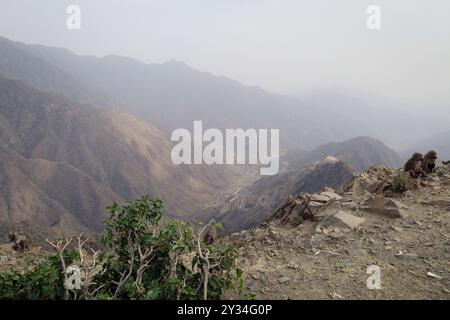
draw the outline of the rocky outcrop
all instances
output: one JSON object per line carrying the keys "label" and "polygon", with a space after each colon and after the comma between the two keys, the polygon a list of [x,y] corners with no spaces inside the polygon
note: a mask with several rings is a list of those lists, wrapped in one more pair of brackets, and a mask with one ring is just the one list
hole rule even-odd
{"label": "rocky outcrop", "polygon": [[227,231],[234,231],[249,228],[257,225],[269,218],[273,212],[283,202],[291,196],[296,195],[302,192],[318,192],[330,187],[337,187],[349,181],[353,178],[352,172],[349,166],[333,157],[328,157],[315,164],[294,172],[286,172],[273,177],[266,177],[259,180],[254,183],[249,187],[241,190],[236,194],[226,199],[222,206],[213,209],[208,213],[222,223]]}
{"label": "rocky outcrop", "polygon": [[[246,286],[244,294],[253,294],[260,299],[449,299],[448,281],[450,276],[448,268],[448,232],[450,217],[450,166],[438,166],[435,173],[415,182],[416,187],[401,193],[386,194],[380,190],[372,191],[374,186],[401,173],[386,167],[376,167],[363,172],[343,188],[329,189],[316,193],[303,193],[290,197],[275,211],[272,219],[258,227],[224,236],[220,241],[235,244],[241,254],[240,265],[243,270]],[[367,281],[375,268],[381,272],[381,290],[368,290]]]}

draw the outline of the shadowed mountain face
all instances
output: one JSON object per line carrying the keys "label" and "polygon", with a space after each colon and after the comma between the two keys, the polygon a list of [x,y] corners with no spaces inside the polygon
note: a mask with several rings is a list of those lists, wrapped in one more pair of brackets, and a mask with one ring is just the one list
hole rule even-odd
{"label": "shadowed mountain face", "polygon": [[294,151],[289,153],[281,160],[287,164],[287,170],[295,170],[314,163],[322,159],[327,156],[333,156],[342,161],[350,165],[354,170],[358,172],[366,170],[371,166],[380,165],[385,165],[390,167],[397,168],[402,166],[402,160],[398,154],[384,144],[379,140],[368,137],[358,137],[348,141],[336,143],[334,142],[322,145],[311,151]]}
{"label": "shadowed mountain face", "polygon": [[170,140],[165,134],[148,123],[126,114],[120,114],[103,111],[87,106],[79,106],[64,98],[33,89],[24,83],[0,78],[0,162],[2,195],[0,201],[0,223],[15,225],[23,224],[51,227],[67,222],[72,230],[86,228],[99,229],[106,204],[124,199],[133,199],[145,194],[163,199],[167,205],[168,215],[191,219],[206,204],[213,200],[214,191],[226,186],[235,176],[230,168],[196,166],[192,167],[178,167],[173,165],[170,159]]}
{"label": "shadowed mountain face", "polygon": [[323,160],[313,165],[308,166],[296,171],[287,172],[274,176],[261,178],[248,187],[241,190],[226,200],[223,205],[209,211],[209,213],[224,225],[226,232],[234,231],[252,227],[264,222],[277,207],[291,195],[297,194],[301,192],[306,192],[310,193],[322,191],[326,187],[336,188],[350,181],[353,177],[352,170],[347,164],[332,157],[328,157]]}

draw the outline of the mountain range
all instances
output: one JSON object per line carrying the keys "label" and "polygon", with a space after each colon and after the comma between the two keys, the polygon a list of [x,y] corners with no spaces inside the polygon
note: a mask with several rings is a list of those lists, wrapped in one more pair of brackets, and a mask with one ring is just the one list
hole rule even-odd
{"label": "mountain range", "polygon": [[[361,128],[346,125],[344,114],[330,116],[323,108],[312,108],[297,98],[269,93],[259,88],[244,86],[236,81],[195,70],[183,63],[174,61],[162,64],[147,64],[128,58],[116,56],[99,57],[75,55],[68,50],[20,43],[0,37],[0,223],[2,229],[21,228],[60,232],[96,231],[101,230],[107,204],[135,199],[145,194],[163,199],[168,216],[189,219],[206,219],[214,217],[232,230],[242,229],[256,224],[289,195],[300,191],[313,192],[328,186],[336,186],[348,180],[353,171],[363,170],[371,165],[381,164],[398,167],[401,161],[397,155],[380,141],[365,136],[338,143],[326,142],[355,137]],[[202,120],[207,127],[222,128],[280,128],[283,169],[278,175],[259,179],[253,167],[205,165],[173,165],[170,159],[171,146],[170,131],[175,128],[191,128],[193,120]],[[322,160],[331,155],[338,159],[331,162]]]}
{"label": "mountain range", "polygon": [[[12,79],[25,81],[35,88],[65,96],[79,104],[90,104],[97,107],[113,111],[125,112],[147,120],[160,129],[169,132],[177,128],[191,128],[194,120],[202,120],[205,126],[219,129],[232,128],[280,128],[281,149],[285,151],[302,148],[309,150],[330,141],[343,141],[358,136],[375,136],[386,141],[402,139],[397,137],[402,135],[416,139],[414,127],[418,124],[418,118],[407,112],[395,112],[395,108],[383,108],[377,105],[368,105],[362,100],[343,95],[322,93],[301,98],[285,95],[275,94],[257,87],[246,86],[234,80],[193,69],[183,62],[171,60],[161,64],[149,64],[130,58],[113,55],[102,57],[77,55],[65,49],[26,44],[0,37],[0,75]],[[383,130],[379,130],[377,123],[383,126]],[[445,122],[445,116],[441,122]]]}
{"label": "mountain range", "polygon": [[402,159],[396,152],[385,145],[382,141],[368,137],[357,137],[347,141],[339,142],[330,142],[322,145],[310,151],[296,150],[287,153],[282,159],[288,170],[297,170],[305,166],[310,165],[325,158],[327,156],[333,156],[342,161],[350,165],[354,171],[359,172],[366,170],[372,166],[380,164],[395,168],[401,167],[403,163]]}

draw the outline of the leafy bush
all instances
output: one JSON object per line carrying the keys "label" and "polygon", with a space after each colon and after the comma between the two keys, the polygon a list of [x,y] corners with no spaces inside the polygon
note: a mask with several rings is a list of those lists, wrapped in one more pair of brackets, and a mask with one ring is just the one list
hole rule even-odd
{"label": "leafy bush", "polygon": [[[0,273],[0,299],[31,299],[35,300],[52,299],[62,299],[64,296],[64,280],[60,260],[58,256],[51,256],[32,270],[27,269],[23,272],[6,272]],[[74,262],[78,257],[76,251],[71,251],[64,254],[65,261],[70,264]]]}
{"label": "leafy bush", "polygon": [[[163,202],[145,196],[135,201],[125,203],[122,207],[114,204],[107,208],[111,217],[105,222],[107,226],[101,240],[108,250],[103,254],[93,251],[89,260],[82,247],[86,241],[79,237],[78,242],[78,250],[65,250],[71,241],[53,243],[49,241],[58,251],[58,255],[52,257],[32,270],[21,273],[0,273],[0,298],[13,299],[67,299],[71,298],[82,299],[220,299],[225,291],[234,287],[242,288],[242,272],[236,265],[237,251],[231,246],[206,243],[203,239],[205,232],[221,227],[211,222],[205,225],[199,223],[195,224],[174,220],[162,222]],[[68,288],[67,266],[75,264],[80,269],[81,287],[78,289]]]}
{"label": "leafy bush", "polygon": [[406,184],[405,180],[402,175],[398,175],[400,176],[395,177],[392,183],[391,190],[396,193],[402,193],[406,191]]}
{"label": "leafy bush", "polygon": [[409,190],[414,188],[414,183],[411,177],[408,173],[400,173],[394,178],[390,187],[390,189],[392,192],[401,194]]}

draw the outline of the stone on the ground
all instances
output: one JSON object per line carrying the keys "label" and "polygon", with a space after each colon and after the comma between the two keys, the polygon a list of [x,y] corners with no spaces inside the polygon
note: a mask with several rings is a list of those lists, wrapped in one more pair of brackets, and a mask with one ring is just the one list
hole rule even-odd
{"label": "stone on the ground", "polygon": [[405,216],[407,207],[399,202],[399,201],[388,198],[382,196],[378,196],[370,199],[366,202],[366,207],[361,208],[368,212],[374,213],[386,216],[390,218],[401,218]]}
{"label": "stone on the ground", "polygon": [[336,218],[343,222],[343,223],[351,229],[355,229],[365,221],[365,218],[359,217],[345,211],[339,211],[333,216]]}
{"label": "stone on the ground", "polygon": [[310,200],[313,202],[324,203],[328,202],[331,199],[327,196],[318,194],[314,194],[312,195]]}
{"label": "stone on the ground", "polygon": [[349,248],[345,250],[349,256],[356,257],[364,257],[368,255],[367,251],[361,248]]}
{"label": "stone on the ground", "polygon": [[284,284],[290,281],[290,278],[286,276],[283,276],[279,278],[278,281],[280,284]]}
{"label": "stone on the ground", "polygon": [[342,199],[342,196],[339,195],[334,192],[328,191],[324,191],[326,192],[321,192],[320,195],[323,196],[328,197],[330,201],[331,200],[333,199],[338,201]]}

